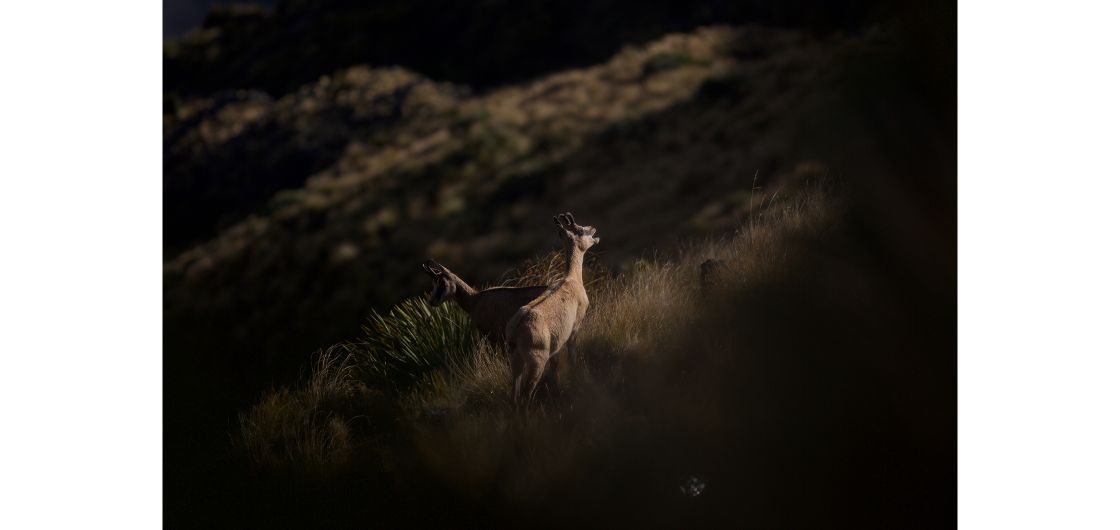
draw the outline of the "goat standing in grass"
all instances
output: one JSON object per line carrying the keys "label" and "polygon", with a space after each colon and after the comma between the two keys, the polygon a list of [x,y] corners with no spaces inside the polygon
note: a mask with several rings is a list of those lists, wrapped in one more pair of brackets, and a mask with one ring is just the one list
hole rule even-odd
{"label": "goat standing in grass", "polygon": [[524,405],[529,403],[545,371],[549,359],[565,346],[578,330],[589,304],[582,278],[584,255],[598,240],[595,227],[576,225],[571,212],[554,217],[565,246],[566,267],[565,276],[548,287],[540,296],[519,309],[508,322],[505,334],[513,376],[513,400],[516,405]]}
{"label": "goat standing in grass", "polygon": [[445,267],[430,258],[421,265],[421,269],[432,278],[433,286],[428,302],[433,306],[437,306],[452,298],[463,310],[467,312],[477,329],[488,339],[498,345],[502,342],[508,321],[521,307],[537,298],[547,290],[548,286],[508,287],[496,287],[480,290],[475,289]]}

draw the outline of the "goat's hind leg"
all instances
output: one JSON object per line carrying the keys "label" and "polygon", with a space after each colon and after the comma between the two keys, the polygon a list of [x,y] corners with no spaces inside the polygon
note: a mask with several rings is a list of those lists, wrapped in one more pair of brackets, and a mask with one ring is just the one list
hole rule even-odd
{"label": "goat's hind leg", "polygon": [[533,399],[546,369],[549,356],[547,350],[536,350],[528,352],[522,372],[515,384],[515,392],[518,393],[523,405],[528,406]]}
{"label": "goat's hind leg", "polygon": [[561,359],[559,355],[552,355],[546,364],[541,382],[539,386],[539,391],[546,400],[551,401],[555,400],[560,394],[560,381],[559,372]]}
{"label": "goat's hind leg", "polygon": [[511,388],[511,396],[512,404],[515,410],[519,407],[522,401],[523,388],[526,386],[527,375],[526,364],[521,357],[514,352],[510,352],[510,363],[511,373],[513,378]]}
{"label": "goat's hind leg", "polygon": [[547,358],[547,352],[541,352],[532,350],[523,355],[517,356],[511,364],[514,377],[512,387],[512,400],[515,408],[526,407],[532,399],[545,370]]}

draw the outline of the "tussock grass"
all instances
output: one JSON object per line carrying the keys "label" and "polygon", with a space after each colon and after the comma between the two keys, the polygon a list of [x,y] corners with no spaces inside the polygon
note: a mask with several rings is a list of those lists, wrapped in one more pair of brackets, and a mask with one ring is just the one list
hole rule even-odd
{"label": "tussock grass", "polygon": [[[316,355],[310,374],[302,384],[268,393],[250,412],[241,414],[235,442],[247,454],[251,466],[262,469],[291,468],[298,473],[320,475],[338,472],[351,462],[356,447],[353,437],[355,423],[369,423],[364,416],[372,411],[384,414],[383,407],[372,406],[383,394],[408,395],[418,386],[449,394],[455,388],[438,369],[446,369],[460,378],[463,374],[490,374],[490,387],[508,379],[508,371],[471,325],[468,316],[453,303],[432,307],[419,297],[400,303],[384,315],[372,312],[359,340],[333,346]],[[485,382],[468,388],[470,395],[482,394]]]}
{"label": "tussock grass", "polygon": [[613,358],[654,353],[667,336],[673,335],[680,327],[688,323],[688,308],[695,303],[694,275],[680,264],[666,261],[638,261],[623,279],[605,283],[601,288],[577,340],[577,347],[587,347]]}
{"label": "tussock grass", "polygon": [[401,400],[404,409],[415,419],[473,410],[493,410],[505,413],[509,404],[511,375],[508,355],[503,348],[480,339],[471,350],[460,356],[450,357],[440,370],[434,371]]}
{"label": "tussock grass", "polygon": [[291,466],[310,473],[327,473],[338,470],[349,461],[351,450],[350,419],[337,413],[335,409],[353,397],[358,390],[357,371],[352,352],[346,346],[336,346],[318,354],[310,376],[303,385],[293,388],[283,388],[268,394],[250,412],[240,415],[240,428],[235,439],[243,448],[252,466],[265,469]]}
{"label": "tussock grass", "polygon": [[364,337],[349,346],[357,353],[355,363],[367,382],[375,386],[386,386],[399,390],[408,387],[432,371],[445,365],[449,359],[461,359],[476,349],[481,337],[472,325],[467,314],[455,304],[449,303],[433,307],[421,298],[411,298],[397,305],[384,315],[373,312],[363,328]]}

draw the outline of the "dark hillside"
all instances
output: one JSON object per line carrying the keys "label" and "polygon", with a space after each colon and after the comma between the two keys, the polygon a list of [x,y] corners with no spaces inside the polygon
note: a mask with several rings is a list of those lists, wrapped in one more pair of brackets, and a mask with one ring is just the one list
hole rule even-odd
{"label": "dark hillside", "polygon": [[606,60],[622,45],[643,43],[670,32],[690,30],[700,25],[719,23],[754,23],[807,26],[825,30],[854,27],[866,21],[878,2],[850,0],[654,1],[623,0],[560,2],[537,0],[491,0],[484,2],[433,0],[395,0],[372,2],[349,0],[305,1],[279,1],[272,11],[254,6],[215,7],[200,28],[165,46],[165,92],[173,96],[203,95],[230,89],[259,89],[278,97],[333,71],[356,64],[403,66],[438,80],[487,87],[523,81],[561,69],[586,66]]}
{"label": "dark hillside", "polygon": [[307,178],[335,164],[352,145],[383,146],[404,137],[423,136],[443,127],[466,92],[461,88],[433,82],[411,72],[393,68],[374,71],[367,68],[353,68],[275,100],[260,91],[232,91],[194,100],[165,117],[164,130],[165,253],[171,258],[188,246],[214,236],[220,229],[232,226],[263,206],[279,191],[302,188]]}

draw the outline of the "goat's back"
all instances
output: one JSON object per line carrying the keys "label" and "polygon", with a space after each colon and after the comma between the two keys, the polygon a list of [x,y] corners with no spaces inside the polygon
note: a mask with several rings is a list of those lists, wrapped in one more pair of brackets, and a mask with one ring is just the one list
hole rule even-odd
{"label": "goat's back", "polygon": [[504,339],[507,324],[517,311],[522,307],[538,298],[547,290],[547,285],[522,287],[498,287],[486,289],[479,292],[478,301],[472,315],[476,325],[483,334],[493,341],[500,342]]}

